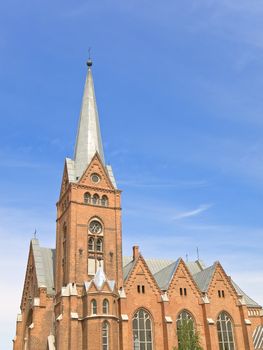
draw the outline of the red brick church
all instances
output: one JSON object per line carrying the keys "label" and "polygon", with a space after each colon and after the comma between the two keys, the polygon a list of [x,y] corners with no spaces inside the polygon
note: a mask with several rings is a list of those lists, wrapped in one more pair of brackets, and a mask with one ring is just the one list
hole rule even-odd
{"label": "red brick church", "polygon": [[215,262],[212,266],[205,266],[202,261],[186,262],[180,258],[172,260],[164,259],[147,259],[141,255],[138,247],[134,245],[131,257],[122,256],[121,192],[118,188],[111,167],[105,164],[91,67],[93,62],[88,61],[88,71],[84,91],[73,160],[66,157],[57,209],[56,249],[41,247],[37,239],[31,239],[20,313],[17,317],[16,334],[13,343],[13,350],[172,350],[174,346],[178,346],[178,328],[183,321],[191,321],[194,326],[194,332],[198,332],[203,350],[246,350],[263,349],[263,308],[243,292],[240,288],[227,274],[219,262]]}

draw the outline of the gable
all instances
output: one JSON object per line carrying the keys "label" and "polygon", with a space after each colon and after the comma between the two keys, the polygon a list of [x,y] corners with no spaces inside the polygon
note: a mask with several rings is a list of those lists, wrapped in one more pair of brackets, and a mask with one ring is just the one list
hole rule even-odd
{"label": "gable", "polygon": [[36,290],[35,286],[37,286],[37,280],[34,265],[34,260],[33,253],[31,245],[30,246],[28,260],[26,269],[26,273],[25,277],[23,290],[20,308],[22,309],[20,310],[24,310],[29,300],[29,297],[33,297],[35,296],[31,294]]}
{"label": "gable", "polygon": [[131,290],[138,287],[136,286],[138,285],[144,285],[147,290],[151,290],[156,296],[160,296],[161,292],[156,282],[145,261],[141,255],[140,255],[134,263],[131,270],[128,275],[124,285],[126,294],[128,295]]}
{"label": "gable", "polygon": [[[98,154],[96,153],[85,171],[79,180],[78,184],[84,185],[86,186],[90,186],[94,188],[102,188],[114,190],[114,187],[111,181],[108,173],[106,169],[102,163],[100,158]],[[91,176],[96,173],[99,177],[99,182],[95,183],[97,182],[92,181]]]}
{"label": "gable", "polygon": [[69,179],[68,174],[67,163],[65,163],[62,179],[60,194],[60,197],[58,198],[61,198],[67,190],[67,189],[69,185]]}
{"label": "gable", "polygon": [[209,286],[207,290],[208,294],[208,297],[211,298],[218,295],[218,290],[224,290],[225,297],[230,296],[236,300],[237,302],[238,298],[238,295],[234,287],[229,278],[226,274],[219,262],[217,262],[214,267],[214,272],[211,279]]}
{"label": "gable", "polygon": [[195,295],[198,299],[201,295],[200,291],[199,289],[193,278],[186,265],[182,259],[180,259],[175,270],[170,282],[167,290],[168,296],[170,296],[174,294],[178,294],[179,289],[183,287],[188,289],[188,294],[190,290],[194,296]]}

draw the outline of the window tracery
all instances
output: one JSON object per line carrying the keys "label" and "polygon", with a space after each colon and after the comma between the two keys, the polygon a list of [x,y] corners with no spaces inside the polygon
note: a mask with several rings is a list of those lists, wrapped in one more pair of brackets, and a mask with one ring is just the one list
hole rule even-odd
{"label": "window tracery", "polygon": [[188,311],[184,310],[177,316],[176,324],[178,343],[178,345],[183,347],[187,346],[187,344],[191,342],[191,339],[195,336],[195,332],[194,321],[193,317]]}
{"label": "window tracery", "polygon": [[103,242],[101,238],[98,238],[96,244],[96,251],[98,252],[102,252],[103,250]]}
{"label": "window tracery", "polygon": [[84,195],[84,202],[85,204],[89,204],[91,201],[91,196],[89,192],[85,192]]}
{"label": "window tracery", "polygon": [[90,237],[88,243],[88,250],[90,251],[94,251],[94,238],[92,237]]}
{"label": "window tracery", "polygon": [[105,195],[103,195],[101,199],[101,205],[107,207],[108,205],[108,197]]}
{"label": "window tracery", "polygon": [[222,350],[235,350],[235,345],[234,338],[232,321],[229,315],[225,312],[221,312],[218,317],[217,320],[217,329],[219,345],[219,349]]}
{"label": "window tracery", "polygon": [[132,324],[133,328],[133,350],[153,350],[152,324],[152,321],[150,316],[148,312],[147,312],[143,309],[139,309],[135,314],[133,318]]}

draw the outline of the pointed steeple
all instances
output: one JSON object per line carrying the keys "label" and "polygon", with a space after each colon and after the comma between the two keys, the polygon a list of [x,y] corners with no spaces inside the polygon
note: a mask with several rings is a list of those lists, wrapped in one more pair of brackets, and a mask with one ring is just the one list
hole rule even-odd
{"label": "pointed steeple", "polygon": [[76,178],[80,178],[90,162],[97,151],[98,153],[103,163],[104,163],[104,156],[99,121],[99,119],[96,101],[94,86],[91,68],[93,62],[89,59],[87,63],[88,67],[88,71],[85,84],[80,115],[79,122],[78,130],[75,147],[74,162],[75,160],[75,174]]}

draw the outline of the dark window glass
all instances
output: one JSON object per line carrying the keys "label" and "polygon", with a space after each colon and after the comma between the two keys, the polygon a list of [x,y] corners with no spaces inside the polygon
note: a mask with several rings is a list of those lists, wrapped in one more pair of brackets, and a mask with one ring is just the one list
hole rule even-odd
{"label": "dark window glass", "polygon": [[98,314],[97,313],[97,303],[95,299],[94,298],[91,302],[91,313],[94,315]]}
{"label": "dark window glass", "polygon": [[103,302],[103,314],[108,314],[109,312],[109,303],[107,299],[104,299]]}

